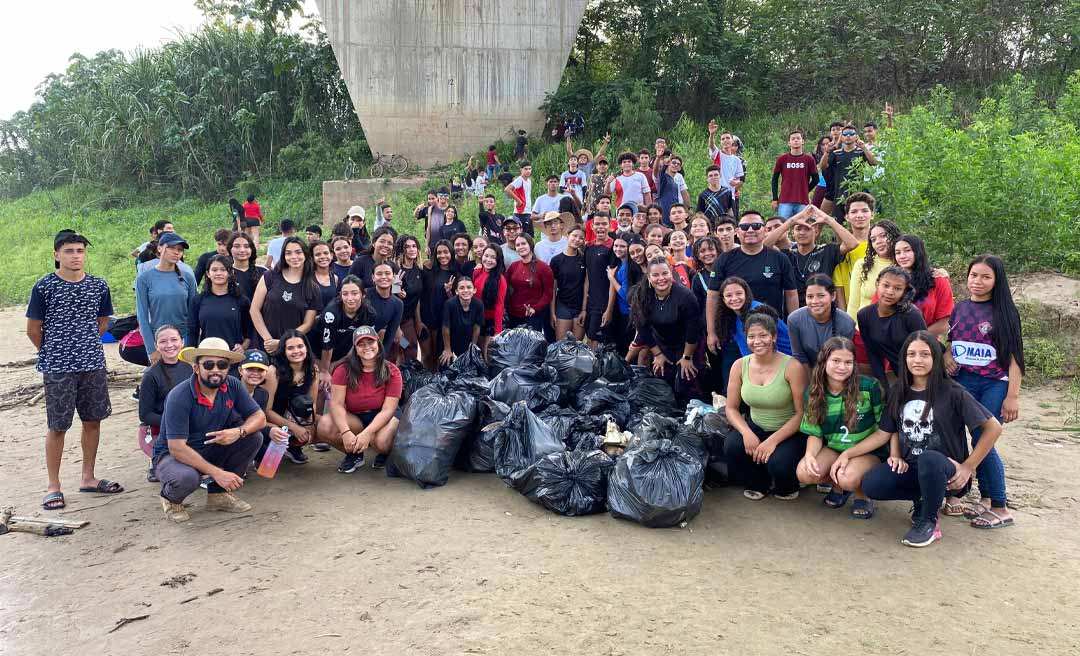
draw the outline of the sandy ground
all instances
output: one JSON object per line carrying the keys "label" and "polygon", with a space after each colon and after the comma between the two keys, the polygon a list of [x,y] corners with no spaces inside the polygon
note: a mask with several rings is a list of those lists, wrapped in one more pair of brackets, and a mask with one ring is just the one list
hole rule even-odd
{"label": "sandy ground", "polygon": [[[314,454],[306,467],[284,465],[276,480],[253,479],[239,492],[255,509],[242,516],[202,513],[203,492],[191,497],[192,521],[179,527],[161,519],[155,486],[144,481],[147,461],[134,442],[137,418],[126,381],[113,388],[114,416],[105,422],[97,474],[123,482],[128,492],[110,497],[77,493],[79,451],[77,433],[70,434],[63,469],[69,507],[61,516],[91,520],[90,525],[69,537],[48,539],[22,534],[0,537],[0,654],[302,654],[323,653],[428,654],[641,654],[1076,654],[1080,649],[1080,567],[1077,470],[1080,466],[1080,433],[1044,430],[1060,426],[1067,411],[1062,388],[1025,390],[1021,421],[1008,427],[1001,446],[1018,519],[1015,528],[978,532],[956,518],[943,519],[944,539],[927,550],[908,549],[898,543],[907,526],[907,503],[881,503],[876,517],[867,523],[824,508],[810,489],[796,502],[748,502],[733,488],[707,491],[702,513],[685,529],[650,530],[603,515],[564,519],[528,502],[491,475],[454,474],[448,486],[427,491],[368,469],[351,476],[336,474],[334,454]],[[25,405],[40,377],[26,365],[0,367],[0,408],[0,460],[0,505],[14,505],[23,514],[37,513],[46,484],[43,457],[44,408]],[[0,311],[0,364],[33,356],[20,310]],[[131,373],[112,347],[110,367]],[[122,618],[149,616],[111,631]]]}

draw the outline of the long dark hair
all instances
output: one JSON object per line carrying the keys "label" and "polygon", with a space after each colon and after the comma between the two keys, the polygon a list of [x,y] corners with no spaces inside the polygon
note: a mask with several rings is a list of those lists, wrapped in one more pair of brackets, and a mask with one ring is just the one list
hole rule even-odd
{"label": "long dark hair", "polygon": [[832,297],[830,313],[830,338],[837,335],[836,328],[837,313],[836,294],[837,289],[835,284],[831,277],[822,273],[815,273],[808,277],[806,283],[806,290],[811,286],[822,286]]}
{"label": "long dark hair", "polygon": [[[868,235],[872,234],[874,228],[880,227],[885,231],[888,238],[887,254],[891,261],[894,257],[893,253],[896,241],[900,238],[902,233],[897,225],[891,221],[884,219],[876,222],[870,229]],[[876,256],[875,250],[872,244],[868,243],[862,265],[861,274],[864,280],[866,280],[874,263]]]}
{"label": "long dark hair", "polygon": [[[806,411],[806,419],[811,424],[821,426],[827,417],[827,397],[829,393],[828,378],[826,371],[826,364],[830,356],[837,351],[845,350],[851,353],[854,364],[855,346],[852,340],[844,336],[831,336],[823,345],[818,354],[818,358],[811,373]],[[852,372],[843,387],[842,395],[844,407],[844,423],[850,431],[854,431],[858,421],[858,410],[860,386],[860,374],[857,367],[853,367]]]}
{"label": "long dark hair", "polygon": [[516,251],[516,241],[519,239],[524,239],[529,246],[531,257],[528,265],[530,270],[529,281],[530,286],[535,278],[538,258],[535,253],[535,248],[533,239],[526,234],[522,233],[515,238],[515,243],[509,245]]}
{"label": "long dark hair", "polygon": [[286,330],[280,337],[278,349],[273,357],[273,361],[277,372],[279,387],[285,380],[289,384],[293,384],[293,375],[291,366],[286,355],[286,345],[289,339],[302,338],[306,351],[306,355],[302,366],[304,375],[303,389],[307,390],[315,377],[316,371],[314,354],[307,336],[301,331],[294,329]]}
{"label": "long dark hair", "polygon": [[279,277],[283,277],[283,270],[285,266],[285,254],[288,247],[292,244],[298,244],[301,248],[304,255],[304,261],[301,271],[301,278],[300,285],[308,296],[317,298],[319,294],[314,274],[314,265],[311,252],[307,245],[300,237],[295,236],[291,236],[286,238],[282,245],[281,252],[281,258],[274,263],[273,273]]}
{"label": "long dark hair", "polygon": [[[721,284],[720,289],[721,297],[718,305],[717,326],[718,333],[722,344],[730,340],[733,336],[737,320],[744,318],[750,313],[750,308],[753,302],[753,294],[746,281],[736,276],[732,276],[725,279]],[[744,305],[738,314],[726,306],[723,301],[723,290],[730,285],[737,285],[743,289],[746,299]]]}
{"label": "long dark hair", "polygon": [[925,244],[921,238],[912,234],[905,234],[894,241],[893,248],[900,242],[905,242],[911,247],[913,254],[913,260],[910,272],[913,291],[912,301],[916,302],[926,297],[933,288],[935,284]]}
{"label": "long dark hair", "polygon": [[[170,330],[175,331],[182,341],[183,336],[179,329],[174,324],[165,324],[156,329],[153,334],[155,346],[162,333]],[[171,388],[172,384],[171,376],[164,360],[160,359],[151,367],[156,367],[160,369],[167,385]],[[178,359],[178,363],[183,362]]]}
{"label": "long dark hair", "polygon": [[504,275],[505,269],[503,254],[501,248],[489,244],[481,253],[481,259],[489,250],[493,252],[496,260],[496,266],[488,272],[483,266],[481,260],[480,267],[489,273],[482,292],[482,300],[485,308],[495,308],[497,300],[500,283]]}
{"label": "long dark hair", "polygon": [[255,269],[255,263],[257,255],[257,250],[251,238],[243,232],[237,232],[232,234],[226,245],[228,256],[232,259],[232,249],[235,242],[241,239],[247,242],[251,253],[248,260],[248,271],[251,271]]}
{"label": "long dark hair", "polygon": [[[348,375],[348,389],[353,390],[358,389],[363,370],[363,364],[358,354],[355,343],[341,364],[347,367]],[[385,360],[382,345],[377,350],[374,377],[375,387],[384,387],[391,376],[389,366]]]}
{"label": "long dark hair", "polygon": [[993,325],[991,339],[997,353],[997,363],[1007,372],[1013,358],[1022,372],[1025,372],[1024,350],[1020,317],[1012,295],[1003,260],[998,256],[991,254],[983,254],[972,260],[967,269],[969,275],[973,265],[982,264],[990,268],[994,275],[994,285],[991,296],[992,314]]}
{"label": "long dark hair", "polygon": [[[638,331],[642,330],[648,322],[652,309],[656,302],[656,293],[647,279],[643,279],[632,287],[627,294],[630,306],[630,321]],[[650,270],[655,266],[663,266],[668,267],[670,272],[672,267],[668,261],[664,258],[657,257],[649,261],[646,266],[646,270]],[[672,285],[676,284],[673,279]]]}
{"label": "long dark hair", "polygon": [[710,229],[710,234],[696,240],[691,247],[691,259],[694,266],[695,270],[699,272],[704,271],[707,267],[701,261],[699,255],[701,247],[706,244],[712,245],[716,252],[718,258],[721,253],[721,249],[719,241],[712,233]]}
{"label": "long dark hair", "polygon": [[928,377],[925,393],[925,405],[921,418],[925,420],[933,408],[935,397],[949,386],[956,384],[945,375],[943,353],[938,337],[926,330],[919,330],[910,334],[904,342],[899,352],[899,372],[888,399],[888,411],[890,415],[897,418],[903,416],[903,409],[912,394],[913,375],[907,370],[906,357],[909,346],[916,341],[924,342],[929,346],[932,356],[932,367]]}
{"label": "long dark hair", "polygon": [[[240,297],[239,288],[235,277],[231,258],[227,256],[218,254],[211,257],[207,264],[206,270],[208,274],[211,266],[216,263],[220,263],[225,268],[227,275],[227,294],[234,297]],[[205,275],[201,293],[204,297],[213,295],[212,289],[213,285],[208,275]]]}
{"label": "long dark hair", "polygon": [[[437,240],[431,250],[431,258],[427,263],[432,271],[447,271],[456,272],[454,251],[450,242],[444,239]],[[450,258],[446,269],[444,269],[438,260],[438,250],[440,246],[444,246],[448,251]]]}
{"label": "long dark hair", "polygon": [[[626,285],[632,288],[637,285],[644,279],[646,270],[650,264],[647,260],[643,266],[635,263],[629,253],[631,245],[639,245],[646,248],[646,242],[639,236],[633,233],[622,233],[626,235],[627,247],[627,256],[625,261],[627,269],[626,281]],[[630,296],[628,291],[627,296]]]}

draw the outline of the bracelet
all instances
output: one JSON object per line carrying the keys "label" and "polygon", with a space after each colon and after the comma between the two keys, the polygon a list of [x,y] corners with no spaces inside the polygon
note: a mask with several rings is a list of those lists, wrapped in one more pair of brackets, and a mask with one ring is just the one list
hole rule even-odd
{"label": "bracelet", "polygon": [[351,429],[347,429],[343,431],[340,431],[339,433],[339,437],[343,436],[345,433],[350,432],[351,432]]}

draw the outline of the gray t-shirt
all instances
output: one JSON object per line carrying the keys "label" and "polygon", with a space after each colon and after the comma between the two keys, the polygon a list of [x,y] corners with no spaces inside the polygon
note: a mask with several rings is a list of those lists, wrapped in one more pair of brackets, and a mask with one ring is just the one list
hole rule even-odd
{"label": "gray t-shirt", "polygon": [[807,307],[801,307],[789,315],[787,320],[793,356],[801,363],[812,366],[816,364],[819,352],[826,341],[832,336],[844,336],[852,339],[856,328],[854,321],[845,311],[834,308],[832,320],[820,323],[814,318]]}

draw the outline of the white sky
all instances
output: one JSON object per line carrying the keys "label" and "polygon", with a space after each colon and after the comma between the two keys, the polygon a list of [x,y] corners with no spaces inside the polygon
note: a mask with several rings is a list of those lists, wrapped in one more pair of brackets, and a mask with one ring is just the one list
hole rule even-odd
{"label": "white sky", "polygon": [[[203,22],[201,14],[189,0],[4,0],[0,4],[0,24],[6,26],[0,42],[0,119],[7,119],[15,112],[29,108],[35,99],[35,90],[48,74],[63,72],[71,55],[76,52],[89,56],[114,48],[128,53],[140,47],[151,48],[174,39],[177,32],[191,31]],[[309,0],[305,3],[305,11],[314,13],[314,3]]]}

